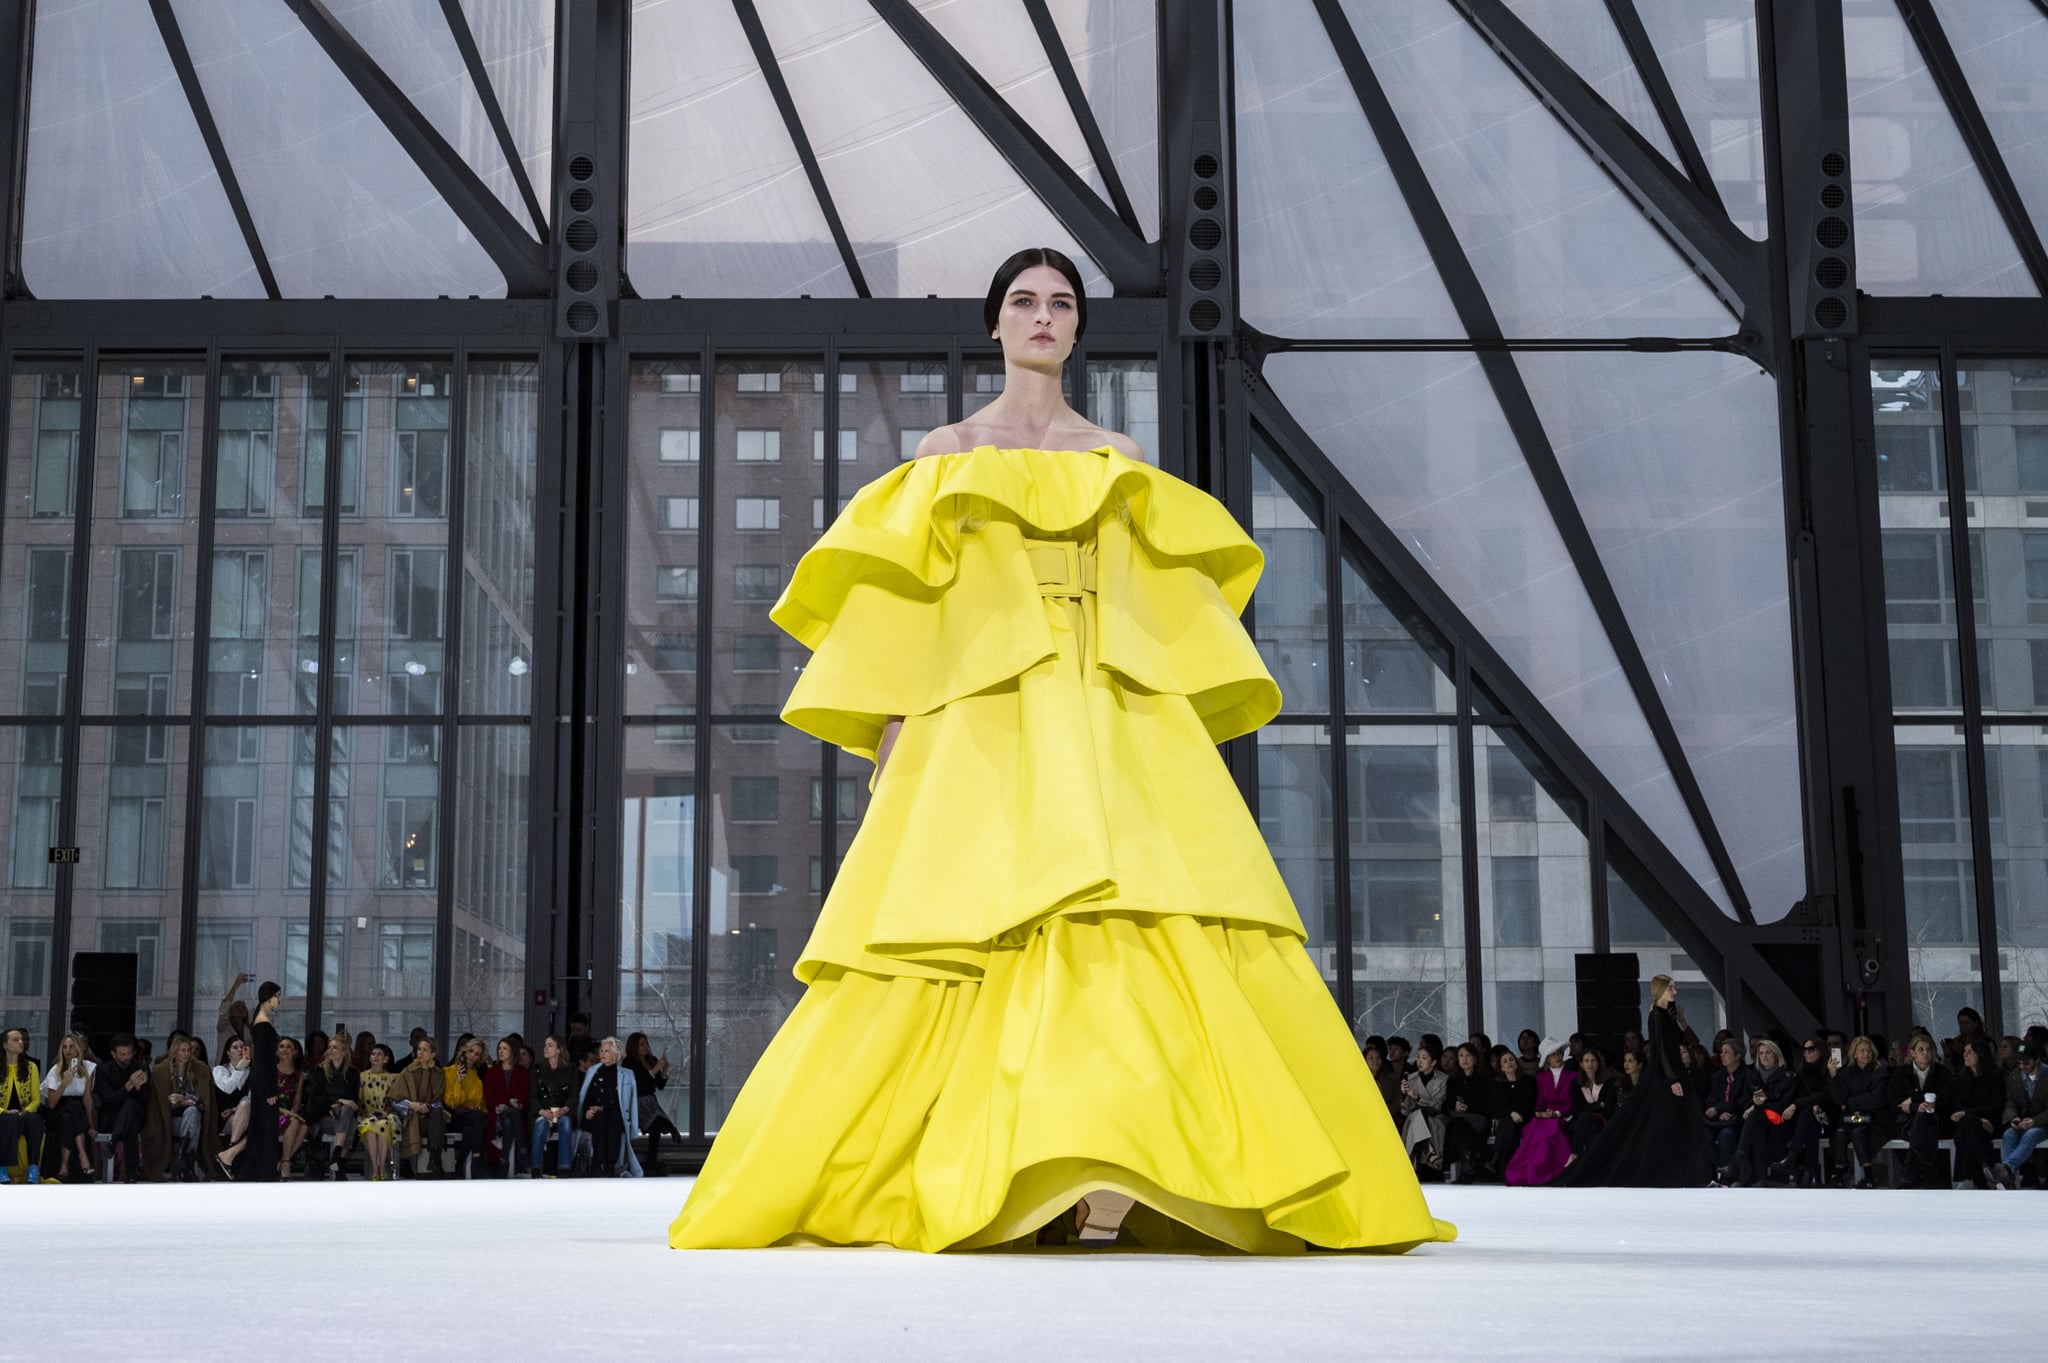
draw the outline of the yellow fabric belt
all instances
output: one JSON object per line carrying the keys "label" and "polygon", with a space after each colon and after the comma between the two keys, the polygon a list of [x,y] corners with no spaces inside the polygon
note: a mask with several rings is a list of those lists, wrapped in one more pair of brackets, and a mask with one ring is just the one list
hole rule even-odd
{"label": "yellow fabric belt", "polygon": [[1041,596],[1079,596],[1097,591],[1097,563],[1093,542],[1079,543],[1072,541],[1026,539],[1025,544]]}

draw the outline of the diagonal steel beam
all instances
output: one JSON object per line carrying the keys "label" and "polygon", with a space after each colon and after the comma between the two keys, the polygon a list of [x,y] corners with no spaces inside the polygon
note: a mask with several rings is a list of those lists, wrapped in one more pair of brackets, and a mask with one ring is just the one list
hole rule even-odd
{"label": "diagonal steel beam", "polygon": [[873,297],[857,257],[792,96],[753,0],[733,0],[734,8],[807,177],[810,187],[832,234],[858,298]]}
{"label": "diagonal steel beam", "polygon": [[1745,926],[1728,918],[1515,673],[1367,501],[1272,391],[1256,380],[1250,384],[1251,419],[1335,502],[1344,525],[1421,614],[1468,658],[1474,677],[1493,693],[1550,764],[1596,806],[1634,860],[1647,870],[1683,916],[1681,922],[1665,924],[1688,952],[1720,958],[1781,1024],[1796,1031],[1816,1025],[1811,1011],[1756,948]]}
{"label": "diagonal steel beam", "polygon": [[1677,152],[1684,170],[1696,188],[1718,209],[1726,212],[1710,169],[1688,123],[1660,59],[1632,0],[1605,0],[1610,16]]}
{"label": "diagonal steel beam", "polygon": [[333,15],[322,0],[284,0],[297,17],[504,274],[508,297],[545,297],[554,284],[545,250]]}
{"label": "diagonal steel beam", "polygon": [[[1592,538],[1512,354],[1490,346],[1476,352],[1478,360],[1676,784],[1735,907],[1745,922],[1755,922],[1746,895]],[[1499,323],[1409,140],[1342,11],[1340,0],[1313,0],[1396,183],[1405,200],[1469,338],[1497,343],[1503,336]]]}
{"label": "diagonal steel beam", "polygon": [[1897,6],[1975,162],[2038,290],[2048,295],[2048,253],[2022,199],[1933,6],[1925,0],[1896,0]]}
{"label": "diagonal steel beam", "polygon": [[1142,238],[1145,233],[1118,172],[1112,155],[1080,82],[1075,68],[1046,0],[1022,0],[1091,155],[1102,177],[1111,204],[1124,225]]}
{"label": "diagonal steel beam", "polygon": [[1073,236],[1084,251],[1103,270],[1118,295],[1156,296],[1165,282],[1161,252],[1130,227],[1098,196],[939,33],[909,0],[869,0],[874,9]]}
{"label": "diagonal steel beam", "polygon": [[282,295],[245,198],[196,73],[196,69],[169,0],[150,0],[150,7],[163,42],[245,242],[247,249],[269,299],[280,299]]}
{"label": "diagonal steel beam", "polygon": [[547,218],[524,167],[522,158],[459,0],[440,0],[443,16],[455,41],[495,136],[538,236],[544,240],[548,233]]}
{"label": "diagonal steel beam", "polygon": [[[1741,319],[1744,332],[1755,334],[1760,351],[1769,348],[1770,290],[1766,249],[1736,229],[1719,204],[1671,167],[1501,0],[1449,0],[1670,241]],[[1775,357],[1760,353],[1759,364],[1775,370]]]}
{"label": "diagonal steel beam", "polygon": [[22,225],[22,190],[25,174],[34,0],[0,0],[0,300],[28,295],[20,273],[20,237]]}

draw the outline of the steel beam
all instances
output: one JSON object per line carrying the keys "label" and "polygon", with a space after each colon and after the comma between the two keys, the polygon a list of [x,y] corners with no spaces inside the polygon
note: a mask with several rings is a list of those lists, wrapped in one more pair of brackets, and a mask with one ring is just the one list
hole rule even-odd
{"label": "steel beam", "polygon": [[[1510,354],[1497,350],[1481,350],[1477,357],[1507,422],[1667,766],[1740,918],[1754,922],[1747,896],[1606,571],[1524,381]],[[1339,58],[1468,336],[1492,342],[1502,337],[1497,318],[1409,141],[1341,10],[1339,0],[1315,0]]]}
{"label": "steel beam", "polygon": [[752,0],[733,0],[734,8],[805,173],[814,196],[827,223],[857,297],[866,299],[872,296],[854,248],[795,105],[778,60]]}
{"label": "steel beam", "polygon": [[1146,234],[1130,200],[1110,150],[1081,85],[1075,68],[1046,0],[1023,0],[1024,5],[1103,181],[1111,204],[1122,222],[1142,239]]}
{"label": "steel beam", "polygon": [[300,21],[504,274],[509,298],[545,297],[552,292],[553,278],[544,249],[328,9],[323,0],[285,0]]}
{"label": "steel beam", "polygon": [[282,296],[246,199],[219,132],[187,46],[169,0],[150,0],[150,7],[163,42],[239,228],[253,264],[269,298],[277,299]]}
{"label": "steel beam", "polygon": [[523,165],[523,160],[459,0],[441,0],[442,12],[478,94],[479,100],[539,238],[545,240],[549,231],[546,215]]}
{"label": "steel beam", "polygon": [[28,107],[33,49],[34,0],[0,0],[0,301],[26,294],[20,272],[20,234],[22,223],[22,194],[27,156]]}
{"label": "steel beam", "polygon": [[1080,244],[1081,249],[1102,269],[1118,294],[1152,296],[1160,291],[1163,281],[1160,252],[1126,224],[1059,156],[1031,126],[981,76],[908,0],[869,0],[874,9]]}
{"label": "steel beam", "polygon": [[1667,238],[1741,320],[1741,330],[1755,338],[1755,356],[1764,367],[1775,369],[1776,357],[1768,353],[1769,292],[1764,247],[1735,228],[1717,202],[1677,173],[1501,0],[1450,0]]}
{"label": "steel beam", "polygon": [[1933,5],[1925,0],[1896,0],[1897,6],[1957,126],[2026,265],[2037,290],[2048,295],[2048,253],[1977,102]]}
{"label": "steel beam", "polygon": [[1660,59],[1632,0],[1605,0],[1610,16],[1680,159],[1681,168],[1704,197],[1725,214],[1725,209],[1705,157],[1694,137]]}

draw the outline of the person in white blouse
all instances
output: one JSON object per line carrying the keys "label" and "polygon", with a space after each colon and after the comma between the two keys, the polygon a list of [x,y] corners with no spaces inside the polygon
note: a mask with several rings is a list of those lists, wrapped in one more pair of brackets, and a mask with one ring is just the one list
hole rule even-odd
{"label": "person in white blouse", "polygon": [[92,1078],[97,1067],[84,1034],[74,1032],[64,1037],[43,1079],[43,1104],[56,1135],[60,1154],[59,1179],[67,1181],[90,1181],[92,1168],[91,1147],[95,1129],[92,1101]]}
{"label": "person in white blouse", "polygon": [[222,1178],[233,1180],[232,1165],[241,1152],[250,1116],[250,1100],[247,1090],[251,1054],[248,1041],[240,1035],[230,1035],[221,1056],[221,1062],[212,1068],[213,1083],[218,1095],[218,1107],[227,1113],[223,1126],[223,1148],[216,1158]]}

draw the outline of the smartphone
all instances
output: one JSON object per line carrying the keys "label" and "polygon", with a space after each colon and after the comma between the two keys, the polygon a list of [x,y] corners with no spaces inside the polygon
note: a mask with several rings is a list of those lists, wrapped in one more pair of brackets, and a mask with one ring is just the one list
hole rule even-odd
{"label": "smartphone", "polygon": [[1843,1061],[1843,1052],[1841,1047],[1831,1047],[1830,1052],[1831,1060],[1835,1065],[1840,1066]]}

